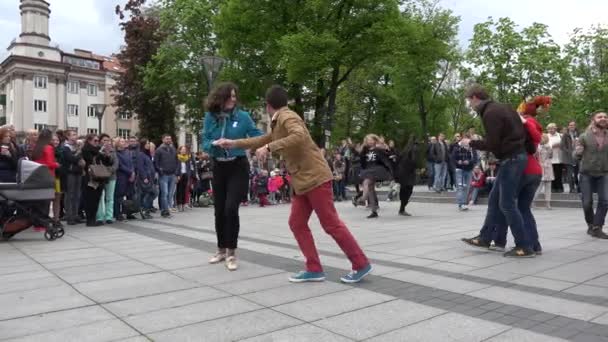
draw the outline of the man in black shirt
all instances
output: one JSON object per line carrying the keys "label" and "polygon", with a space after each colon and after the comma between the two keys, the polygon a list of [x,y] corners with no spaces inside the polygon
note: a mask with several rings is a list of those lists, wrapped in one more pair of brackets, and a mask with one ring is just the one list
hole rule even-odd
{"label": "man in black shirt", "polygon": [[475,149],[491,152],[501,161],[501,166],[490,194],[486,219],[479,236],[471,239],[462,239],[465,243],[478,247],[488,248],[492,240],[493,227],[497,224],[508,224],[515,239],[516,248],[504,254],[508,257],[531,257],[535,256],[530,238],[526,232],[522,215],[517,205],[517,200],[519,193],[519,184],[527,164],[527,156],[525,147],[526,133],[520,115],[510,106],[492,101],[486,91],[478,85],[474,85],[466,92],[466,98],[471,106],[480,116],[486,132],[486,138],[479,140],[462,139],[464,144],[468,144]]}

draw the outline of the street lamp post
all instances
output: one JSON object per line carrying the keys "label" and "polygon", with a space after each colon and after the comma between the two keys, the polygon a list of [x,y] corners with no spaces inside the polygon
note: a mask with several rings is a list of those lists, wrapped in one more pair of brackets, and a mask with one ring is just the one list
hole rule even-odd
{"label": "street lamp post", "polygon": [[94,104],[95,112],[96,116],[98,120],[98,134],[101,134],[102,132],[102,121],[107,104]]}
{"label": "street lamp post", "polygon": [[219,74],[225,62],[224,58],[217,56],[205,56],[201,58],[201,60],[205,73],[206,78],[209,92],[212,87],[213,83]]}

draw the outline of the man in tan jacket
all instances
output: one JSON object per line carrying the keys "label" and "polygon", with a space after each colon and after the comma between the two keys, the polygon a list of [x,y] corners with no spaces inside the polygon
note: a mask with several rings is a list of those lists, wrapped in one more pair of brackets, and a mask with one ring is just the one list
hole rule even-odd
{"label": "man in tan jacket", "polygon": [[272,133],[259,137],[237,140],[220,139],[213,144],[226,148],[236,148],[257,149],[256,154],[260,161],[265,160],[270,153],[282,156],[286,163],[286,167],[292,178],[292,186],[295,193],[293,197],[289,225],[306,260],[306,271],[299,272],[288,279],[292,282],[324,281],[325,276],[308,222],[313,211],[316,213],[324,230],[334,239],[352,263],[353,271],[340,279],[347,283],[357,283],[372,271],[372,266],[349,230],[339,217],[334,205],[332,185],[333,175],[319,148],[312,139],[303,120],[287,107],[288,99],[287,91],[279,86],[273,86],[266,93],[267,112],[272,116],[271,126]]}

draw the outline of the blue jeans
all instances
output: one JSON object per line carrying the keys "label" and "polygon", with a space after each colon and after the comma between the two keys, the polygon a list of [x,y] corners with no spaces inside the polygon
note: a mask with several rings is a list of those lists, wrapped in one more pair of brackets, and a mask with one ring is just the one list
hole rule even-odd
{"label": "blue jeans", "polygon": [[[488,209],[483,227],[480,233],[480,239],[487,242],[494,240],[496,245],[502,246],[506,245],[506,233],[504,233],[505,227],[510,226],[514,237],[516,246],[524,248],[532,248],[531,243],[526,233],[522,214],[517,204],[523,172],[527,164],[527,155],[523,153],[510,158],[503,159],[494,185],[490,193],[488,201]],[[496,232],[497,227],[501,227],[501,233]]]}
{"label": "blue jeans", "polygon": [[434,167],[435,163],[431,161],[427,161],[426,166],[427,176],[428,178],[427,183],[429,188],[433,187],[434,183]]}
{"label": "blue jeans", "polygon": [[468,170],[465,170],[457,168],[455,171],[455,184],[457,188],[457,192],[456,196],[457,200],[457,204],[460,206],[467,204],[467,198],[472,176],[472,171]]}
{"label": "blue jeans", "polygon": [[[603,226],[605,222],[605,218],[608,211],[608,176],[593,176],[585,174],[580,174],[579,186],[582,194],[582,203],[584,212],[585,220],[588,225]],[[593,208],[593,193],[597,191],[598,197],[598,205],[595,214]]]}
{"label": "blue jeans", "polygon": [[[515,244],[519,247],[533,248],[535,251],[540,249],[539,237],[537,229],[537,225],[533,214],[531,208],[537,190],[540,184],[542,176],[538,175],[524,175],[520,185],[518,199],[518,207],[522,215],[524,222],[524,232],[525,240],[527,240],[528,246],[522,246]],[[497,246],[506,246],[508,227],[503,215],[500,219],[498,224],[494,225],[493,240]]]}
{"label": "blue jeans", "polygon": [[159,203],[161,211],[165,211],[169,210],[169,206],[171,203],[170,198],[172,189],[174,188],[176,175],[161,175],[159,178],[160,192],[159,199]]}
{"label": "blue jeans", "polygon": [[434,166],[434,189],[437,190],[442,190],[445,188],[445,184],[447,173],[447,164],[446,162],[442,162],[440,163],[435,163]]}
{"label": "blue jeans", "polygon": [[477,200],[479,195],[479,193],[481,189],[479,188],[473,187],[471,190],[471,197],[470,201],[474,203],[472,204],[477,204]]}

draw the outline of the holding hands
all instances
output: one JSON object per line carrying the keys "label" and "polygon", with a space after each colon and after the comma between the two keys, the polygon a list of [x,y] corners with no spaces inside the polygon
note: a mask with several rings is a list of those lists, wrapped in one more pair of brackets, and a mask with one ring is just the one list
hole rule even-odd
{"label": "holding hands", "polygon": [[229,149],[234,148],[235,144],[235,141],[233,140],[223,138],[218,140],[217,140],[212,143],[214,147],[215,146],[220,147],[224,149]]}

